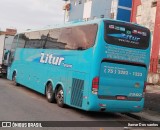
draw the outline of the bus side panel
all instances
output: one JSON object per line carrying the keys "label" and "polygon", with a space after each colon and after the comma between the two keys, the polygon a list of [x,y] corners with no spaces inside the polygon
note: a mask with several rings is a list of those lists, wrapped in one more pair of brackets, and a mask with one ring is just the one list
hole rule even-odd
{"label": "bus side panel", "polygon": [[[71,106],[73,106],[82,109],[86,109],[87,105],[88,95],[90,88],[89,83],[89,73],[91,69],[91,61],[90,63],[92,52],[91,54],[92,49],[92,48],[85,51],[73,51],[72,55],[70,52],[66,51],[61,51],[61,54],[59,51],[55,50],[29,49],[17,49],[16,52],[15,56],[15,60],[9,70],[9,79],[12,79],[12,75],[14,70],[16,70],[17,74],[17,82],[32,89],[41,93],[44,94],[45,90],[45,86],[47,82],[51,80],[53,84],[53,89],[55,89],[56,85],[60,83],[64,85],[61,87],[63,87],[65,95],[65,103]],[[49,64],[48,62],[44,63],[41,63],[41,53],[44,53],[45,55],[50,54],[56,54],[56,57],[64,57],[64,60],[62,64],[58,65]],[[43,60],[45,60],[45,56]]]}
{"label": "bus side panel", "polygon": [[88,96],[88,83],[89,79],[88,74],[74,71],[70,72],[69,72],[67,80],[68,81],[66,89],[66,104],[67,104],[74,107],[86,110],[87,106]]}

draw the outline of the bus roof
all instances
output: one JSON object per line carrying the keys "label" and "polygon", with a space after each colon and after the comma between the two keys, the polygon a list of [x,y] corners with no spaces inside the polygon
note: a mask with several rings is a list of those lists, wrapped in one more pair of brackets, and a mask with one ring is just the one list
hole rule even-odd
{"label": "bus roof", "polygon": [[100,19],[88,20],[90,21],[79,20],[68,22],[61,24],[57,24],[42,28],[34,29],[29,29],[25,31],[17,33],[18,34],[30,32],[38,31],[42,30],[40,31],[45,30],[52,29],[56,28],[54,29],[58,28],[67,27],[80,25],[93,24],[97,23],[97,24],[105,20],[115,21],[120,22],[128,23],[142,27],[144,27],[135,23],[132,23],[124,21],[116,20],[105,18],[98,18]]}
{"label": "bus roof", "polygon": [[[47,27],[40,28],[36,29],[31,29],[21,32],[18,33],[34,32],[33,31],[45,30],[57,28],[66,27],[75,26],[80,25],[91,24],[98,23],[104,20],[105,19],[94,19],[96,20],[91,20],[87,21],[81,20],[73,21],[60,24],[51,25]],[[105,20],[107,20],[106,18]]]}

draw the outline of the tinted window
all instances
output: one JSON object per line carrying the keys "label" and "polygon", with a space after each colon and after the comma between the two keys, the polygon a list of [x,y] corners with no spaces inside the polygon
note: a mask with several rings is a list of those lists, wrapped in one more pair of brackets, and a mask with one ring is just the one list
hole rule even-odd
{"label": "tinted window", "polygon": [[17,47],[22,48],[43,48],[44,45],[49,31],[37,31],[33,32],[30,32],[22,34],[19,34],[19,37]]}
{"label": "tinted window", "polygon": [[18,42],[17,39],[18,41],[18,36],[17,34],[14,38],[12,43],[11,50],[15,50],[17,46]]}
{"label": "tinted window", "polygon": [[[16,35],[13,40],[10,52],[8,52],[9,54],[8,65],[10,66],[12,63],[14,59],[14,56],[15,50],[18,44],[18,35]],[[6,56],[5,59],[7,58]],[[7,55],[8,55],[8,54],[7,53]]]}
{"label": "tinted window", "polygon": [[24,38],[26,38],[24,34],[19,34],[18,44],[17,47],[20,48],[24,48],[26,39]]}
{"label": "tinted window", "polygon": [[65,28],[57,29],[50,30],[45,47],[46,48],[66,49],[77,50],[84,50],[89,48],[93,46],[94,45],[97,32],[98,25],[96,24],[92,24],[90,25],[78,26]]}
{"label": "tinted window", "polygon": [[51,30],[50,30],[45,43],[45,48],[48,49],[64,49],[65,43],[64,44],[59,42],[58,39],[59,41],[60,29],[53,29]]}
{"label": "tinted window", "polygon": [[150,35],[150,31],[146,28],[141,27],[136,25],[131,24],[122,22],[110,21],[105,21],[105,39],[108,44],[112,44],[122,46],[133,48],[142,49],[147,49],[149,45]]}
{"label": "tinted window", "polygon": [[25,35],[25,40],[26,38],[25,43],[26,41],[25,45],[25,48],[43,48],[44,45],[46,41],[46,39],[48,35],[48,32],[50,31],[34,31],[36,32],[31,32],[23,34]]}

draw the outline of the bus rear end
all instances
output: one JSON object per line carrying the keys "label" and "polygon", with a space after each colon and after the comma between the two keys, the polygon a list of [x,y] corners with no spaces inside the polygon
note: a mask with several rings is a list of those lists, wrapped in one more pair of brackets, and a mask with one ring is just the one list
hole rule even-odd
{"label": "bus rear end", "polygon": [[150,56],[150,31],[146,28],[136,25],[128,23],[123,22],[106,20],[102,26],[103,26],[104,30],[101,30],[101,35],[105,36],[99,40],[98,39],[97,46],[102,49],[97,50],[97,60],[98,61],[94,61],[96,65],[97,62],[100,64],[99,69],[97,69],[97,74],[93,76],[92,83],[92,90],[93,100],[97,99],[96,105],[92,105],[98,110],[112,112],[138,112],[142,111],[144,104],[144,100],[145,86],[147,78],[148,68]]}

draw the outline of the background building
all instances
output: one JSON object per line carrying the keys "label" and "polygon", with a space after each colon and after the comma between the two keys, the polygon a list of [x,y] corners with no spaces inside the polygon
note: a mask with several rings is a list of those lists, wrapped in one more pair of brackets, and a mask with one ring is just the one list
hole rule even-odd
{"label": "background building", "polygon": [[149,28],[151,31],[153,35],[152,38],[152,48],[151,59],[150,68],[150,72],[152,72],[156,73],[158,68],[158,61],[159,55],[158,57],[160,50],[160,0],[134,0],[132,1],[133,3],[132,10],[131,21],[145,26]]}
{"label": "background building", "polygon": [[6,29],[6,31],[0,31],[0,35],[14,35],[18,32],[17,31],[16,29]]}
{"label": "background building", "polygon": [[160,0],[63,0],[67,2],[64,6],[65,14],[65,21],[85,20],[89,20],[97,18],[109,18],[119,20],[129,21],[137,23],[142,25],[145,26],[150,29],[153,35],[152,36],[152,50],[151,57],[150,72],[152,72],[156,73],[158,68],[158,64],[160,45]]}
{"label": "background building", "polygon": [[65,4],[63,9],[65,10],[65,21],[86,20],[88,20],[98,18],[110,18],[119,20],[130,21],[131,11],[132,4],[132,0],[63,0],[66,1],[66,4]]}

